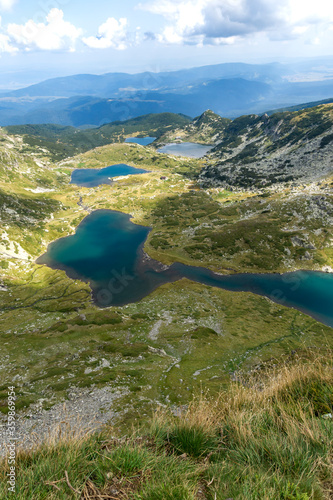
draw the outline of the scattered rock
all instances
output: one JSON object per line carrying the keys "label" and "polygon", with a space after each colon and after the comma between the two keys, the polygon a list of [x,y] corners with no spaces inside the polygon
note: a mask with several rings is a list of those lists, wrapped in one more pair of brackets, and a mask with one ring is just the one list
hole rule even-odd
{"label": "scattered rock", "polygon": [[151,346],[148,346],[148,351],[154,354],[156,354],[163,357],[168,356],[164,349],[155,348]]}

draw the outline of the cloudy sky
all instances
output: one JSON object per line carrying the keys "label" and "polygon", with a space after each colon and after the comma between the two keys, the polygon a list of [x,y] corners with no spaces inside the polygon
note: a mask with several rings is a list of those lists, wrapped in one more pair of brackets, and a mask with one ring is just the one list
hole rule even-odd
{"label": "cloudy sky", "polygon": [[65,75],[82,72],[101,73],[116,71],[138,72],[166,70],[232,61],[261,62],[280,60],[287,57],[300,57],[333,55],[333,0],[140,0],[28,0],[0,0],[0,65],[0,88],[8,88],[30,83],[50,76]]}

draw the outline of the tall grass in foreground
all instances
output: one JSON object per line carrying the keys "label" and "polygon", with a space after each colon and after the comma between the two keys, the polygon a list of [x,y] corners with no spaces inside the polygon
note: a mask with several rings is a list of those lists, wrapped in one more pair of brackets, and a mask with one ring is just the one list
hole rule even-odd
{"label": "tall grass in foreground", "polygon": [[[194,399],[188,408],[177,416],[165,410],[157,412],[144,437],[135,431],[131,437],[116,439],[111,437],[111,430],[106,428],[103,433],[78,437],[64,436],[58,441],[51,441],[32,452],[20,452],[17,462],[17,492],[13,499],[108,499],[165,500],[279,499],[290,500],[328,499],[333,496],[333,420],[327,414],[332,413],[333,399],[333,365],[331,356],[307,354],[278,368],[267,368],[250,376],[243,376],[242,383],[236,383],[215,399],[201,396]],[[7,467],[4,462],[0,474],[0,499],[8,498],[5,481]]]}

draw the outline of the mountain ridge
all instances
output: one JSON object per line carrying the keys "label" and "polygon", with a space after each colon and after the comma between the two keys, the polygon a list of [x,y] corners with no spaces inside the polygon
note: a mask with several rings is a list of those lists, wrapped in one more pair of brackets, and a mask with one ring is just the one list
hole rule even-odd
{"label": "mountain ridge", "polygon": [[84,74],[52,79],[7,93],[0,93],[0,125],[7,125],[51,123],[79,127],[100,126],[111,121],[128,119],[145,114],[165,112],[182,113],[192,117],[199,115],[208,109],[228,118],[234,118],[243,114],[262,113],[273,108],[283,108],[304,103],[331,98],[333,91],[332,75],[328,69],[323,77],[313,61],[308,66],[317,79],[305,81],[301,72],[306,70],[301,64],[282,64],[278,63],[262,64],[228,63],[161,73],[144,72],[136,74],[118,73],[107,73],[103,75],[94,75]]}
{"label": "mountain ridge", "polygon": [[241,117],[233,121],[225,130],[225,136],[211,152],[210,158],[215,163],[206,167],[200,177],[202,185],[220,185],[225,187],[252,188],[268,187],[282,182],[299,183],[318,179],[333,172],[333,105],[328,104],[295,112],[276,113],[270,116],[266,115],[261,116],[253,115]]}
{"label": "mountain ridge", "polygon": [[[0,109],[3,108],[0,118],[0,125],[5,126],[10,125],[52,123],[78,127],[85,126],[100,126],[111,121],[124,120],[147,114],[168,112],[185,114],[192,117],[201,114],[208,108],[213,108],[218,114],[237,116],[245,109],[253,106],[255,102],[260,102],[264,97],[273,94],[270,85],[256,81],[248,81],[241,78],[215,80],[175,91],[167,90],[162,91],[148,90],[141,90],[137,92],[125,92],[123,96],[102,98],[87,95],[64,98],[50,99],[44,102],[38,99],[36,106],[28,99],[29,111],[23,114],[24,104],[17,102],[8,102],[8,98],[0,98]],[[15,114],[16,108],[20,113]]]}
{"label": "mountain ridge", "polygon": [[88,95],[102,97],[110,97],[110,93],[123,89],[130,85],[138,90],[151,90],[173,86],[174,89],[185,85],[198,83],[213,79],[236,78],[241,76],[252,81],[261,79],[270,81],[273,77],[279,78],[277,68],[281,66],[279,63],[257,64],[235,63],[223,63],[214,65],[208,65],[167,72],[145,72],[134,74],[119,72],[111,72],[100,75],[88,74],[82,74],[48,79],[42,82],[9,92],[3,94],[3,96],[14,96],[18,97],[29,96],[52,96],[72,97],[80,95]]}
{"label": "mountain ridge", "polygon": [[11,135],[21,135],[25,144],[30,148],[47,149],[50,153],[50,157],[56,161],[84,152],[97,147],[116,142],[124,142],[125,138],[132,136],[148,136],[159,137],[169,130],[173,130],[181,125],[184,126],[190,122],[190,118],[183,115],[168,113],[150,114],[123,121],[117,121],[105,124],[100,127],[84,130],[69,126],[64,126],[51,124],[37,125],[30,124],[5,127],[4,131]]}

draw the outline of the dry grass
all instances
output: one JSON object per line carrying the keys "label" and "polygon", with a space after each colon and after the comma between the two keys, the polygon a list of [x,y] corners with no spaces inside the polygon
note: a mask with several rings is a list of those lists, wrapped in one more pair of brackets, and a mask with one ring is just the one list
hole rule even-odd
{"label": "dry grass", "polygon": [[[305,351],[283,363],[264,367],[249,374],[239,374],[238,381],[216,399],[203,392],[177,414],[164,410],[157,411],[146,436],[141,438],[137,430],[131,437],[113,438],[111,429],[107,429],[101,434],[92,434],[88,431],[77,433],[63,429],[49,437],[48,441],[36,450],[19,452],[17,459],[17,491],[15,499],[75,499],[92,500],[98,499],[141,500],[223,500],[228,498],[250,500],[260,499],[309,500],[320,500],[332,498],[333,492],[332,468],[333,448],[333,420],[326,415],[332,412],[333,400],[333,366],[331,353]],[[5,477],[8,467],[4,464],[0,476],[0,498],[6,498]]]}

